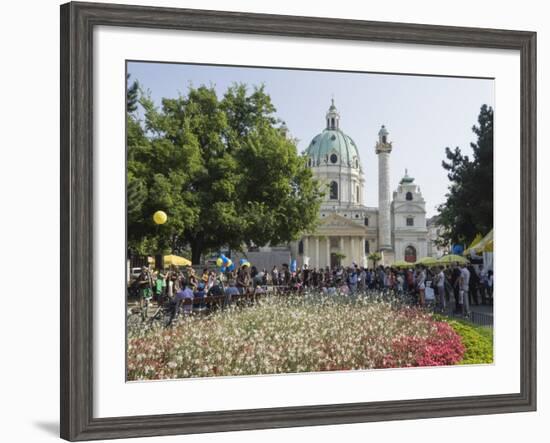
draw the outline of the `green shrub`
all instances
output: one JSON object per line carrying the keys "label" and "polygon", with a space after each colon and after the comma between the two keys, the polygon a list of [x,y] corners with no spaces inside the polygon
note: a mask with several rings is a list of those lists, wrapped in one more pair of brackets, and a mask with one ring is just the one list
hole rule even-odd
{"label": "green shrub", "polygon": [[473,325],[468,322],[457,320],[453,320],[445,319],[460,336],[465,347],[466,351],[463,358],[459,364],[482,364],[493,363],[493,329],[485,327]]}

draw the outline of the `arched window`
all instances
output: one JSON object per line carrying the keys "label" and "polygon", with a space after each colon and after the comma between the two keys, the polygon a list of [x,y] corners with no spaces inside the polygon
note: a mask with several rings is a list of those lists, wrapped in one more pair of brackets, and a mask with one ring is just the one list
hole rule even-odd
{"label": "arched window", "polygon": [[382,136],[382,141],[383,143],[387,143],[387,136],[385,135]]}
{"label": "arched window", "polygon": [[367,226],[369,226],[369,218],[367,217],[365,217],[364,221],[364,225]]}
{"label": "arched window", "polygon": [[367,254],[371,253],[370,252],[370,245],[368,240],[365,240],[365,249],[364,253]]}
{"label": "arched window", "polygon": [[410,262],[411,263],[416,262],[416,257],[417,257],[416,253],[416,249],[412,246],[410,245],[406,247],[404,254],[404,258],[406,262]]}
{"label": "arched window", "polygon": [[304,251],[304,247],[303,240],[300,240],[298,246],[298,251],[299,255],[303,255]]}
{"label": "arched window", "polygon": [[409,201],[413,200],[413,196],[411,192],[407,192],[406,195],[406,200]]}
{"label": "arched window", "polygon": [[338,198],[338,184],[336,181],[332,181],[330,184],[330,199],[333,200],[337,200]]}
{"label": "arched window", "polygon": [[356,186],[356,200],[358,204],[360,200],[359,190],[359,186]]}

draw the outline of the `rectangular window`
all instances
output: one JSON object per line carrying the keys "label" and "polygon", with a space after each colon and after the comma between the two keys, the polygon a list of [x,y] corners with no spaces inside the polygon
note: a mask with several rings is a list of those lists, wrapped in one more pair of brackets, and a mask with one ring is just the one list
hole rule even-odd
{"label": "rectangular window", "polygon": [[414,218],[412,217],[407,217],[406,221],[406,225],[409,226],[414,226]]}

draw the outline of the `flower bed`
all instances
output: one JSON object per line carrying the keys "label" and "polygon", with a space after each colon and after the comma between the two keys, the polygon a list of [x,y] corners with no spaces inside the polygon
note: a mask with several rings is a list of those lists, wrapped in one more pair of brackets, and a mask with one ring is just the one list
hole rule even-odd
{"label": "flower bed", "polygon": [[422,366],[451,365],[460,362],[465,350],[460,337],[448,323],[436,320],[432,315],[414,308],[394,305],[388,302],[360,297],[311,298],[290,296],[286,297],[270,297],[252,306],[244,308],[233,308],[204,317],[190,317],[171,328],[136,328],[128,331],[128,380],[264,374],[307,372]]}

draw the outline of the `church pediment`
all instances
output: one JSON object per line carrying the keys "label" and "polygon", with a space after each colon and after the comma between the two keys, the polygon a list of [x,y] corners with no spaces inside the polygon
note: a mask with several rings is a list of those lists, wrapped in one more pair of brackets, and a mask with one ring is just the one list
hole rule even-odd
{"label": "church pediment", "polygon": [[411,203],[405,203],[401,204],[397,203],[394,203],[394,211],[416,213],[421,212],[425,212],[425,209],[423,205]]}
{"label": "church pediment", "polygon": [[335,213],[331,213],[327,217],[322,219],[318,227],[317,232],[320,232],[332,230],[341,230],[357,232],[359,234],[365,234],[365,227],[347,218]]}

